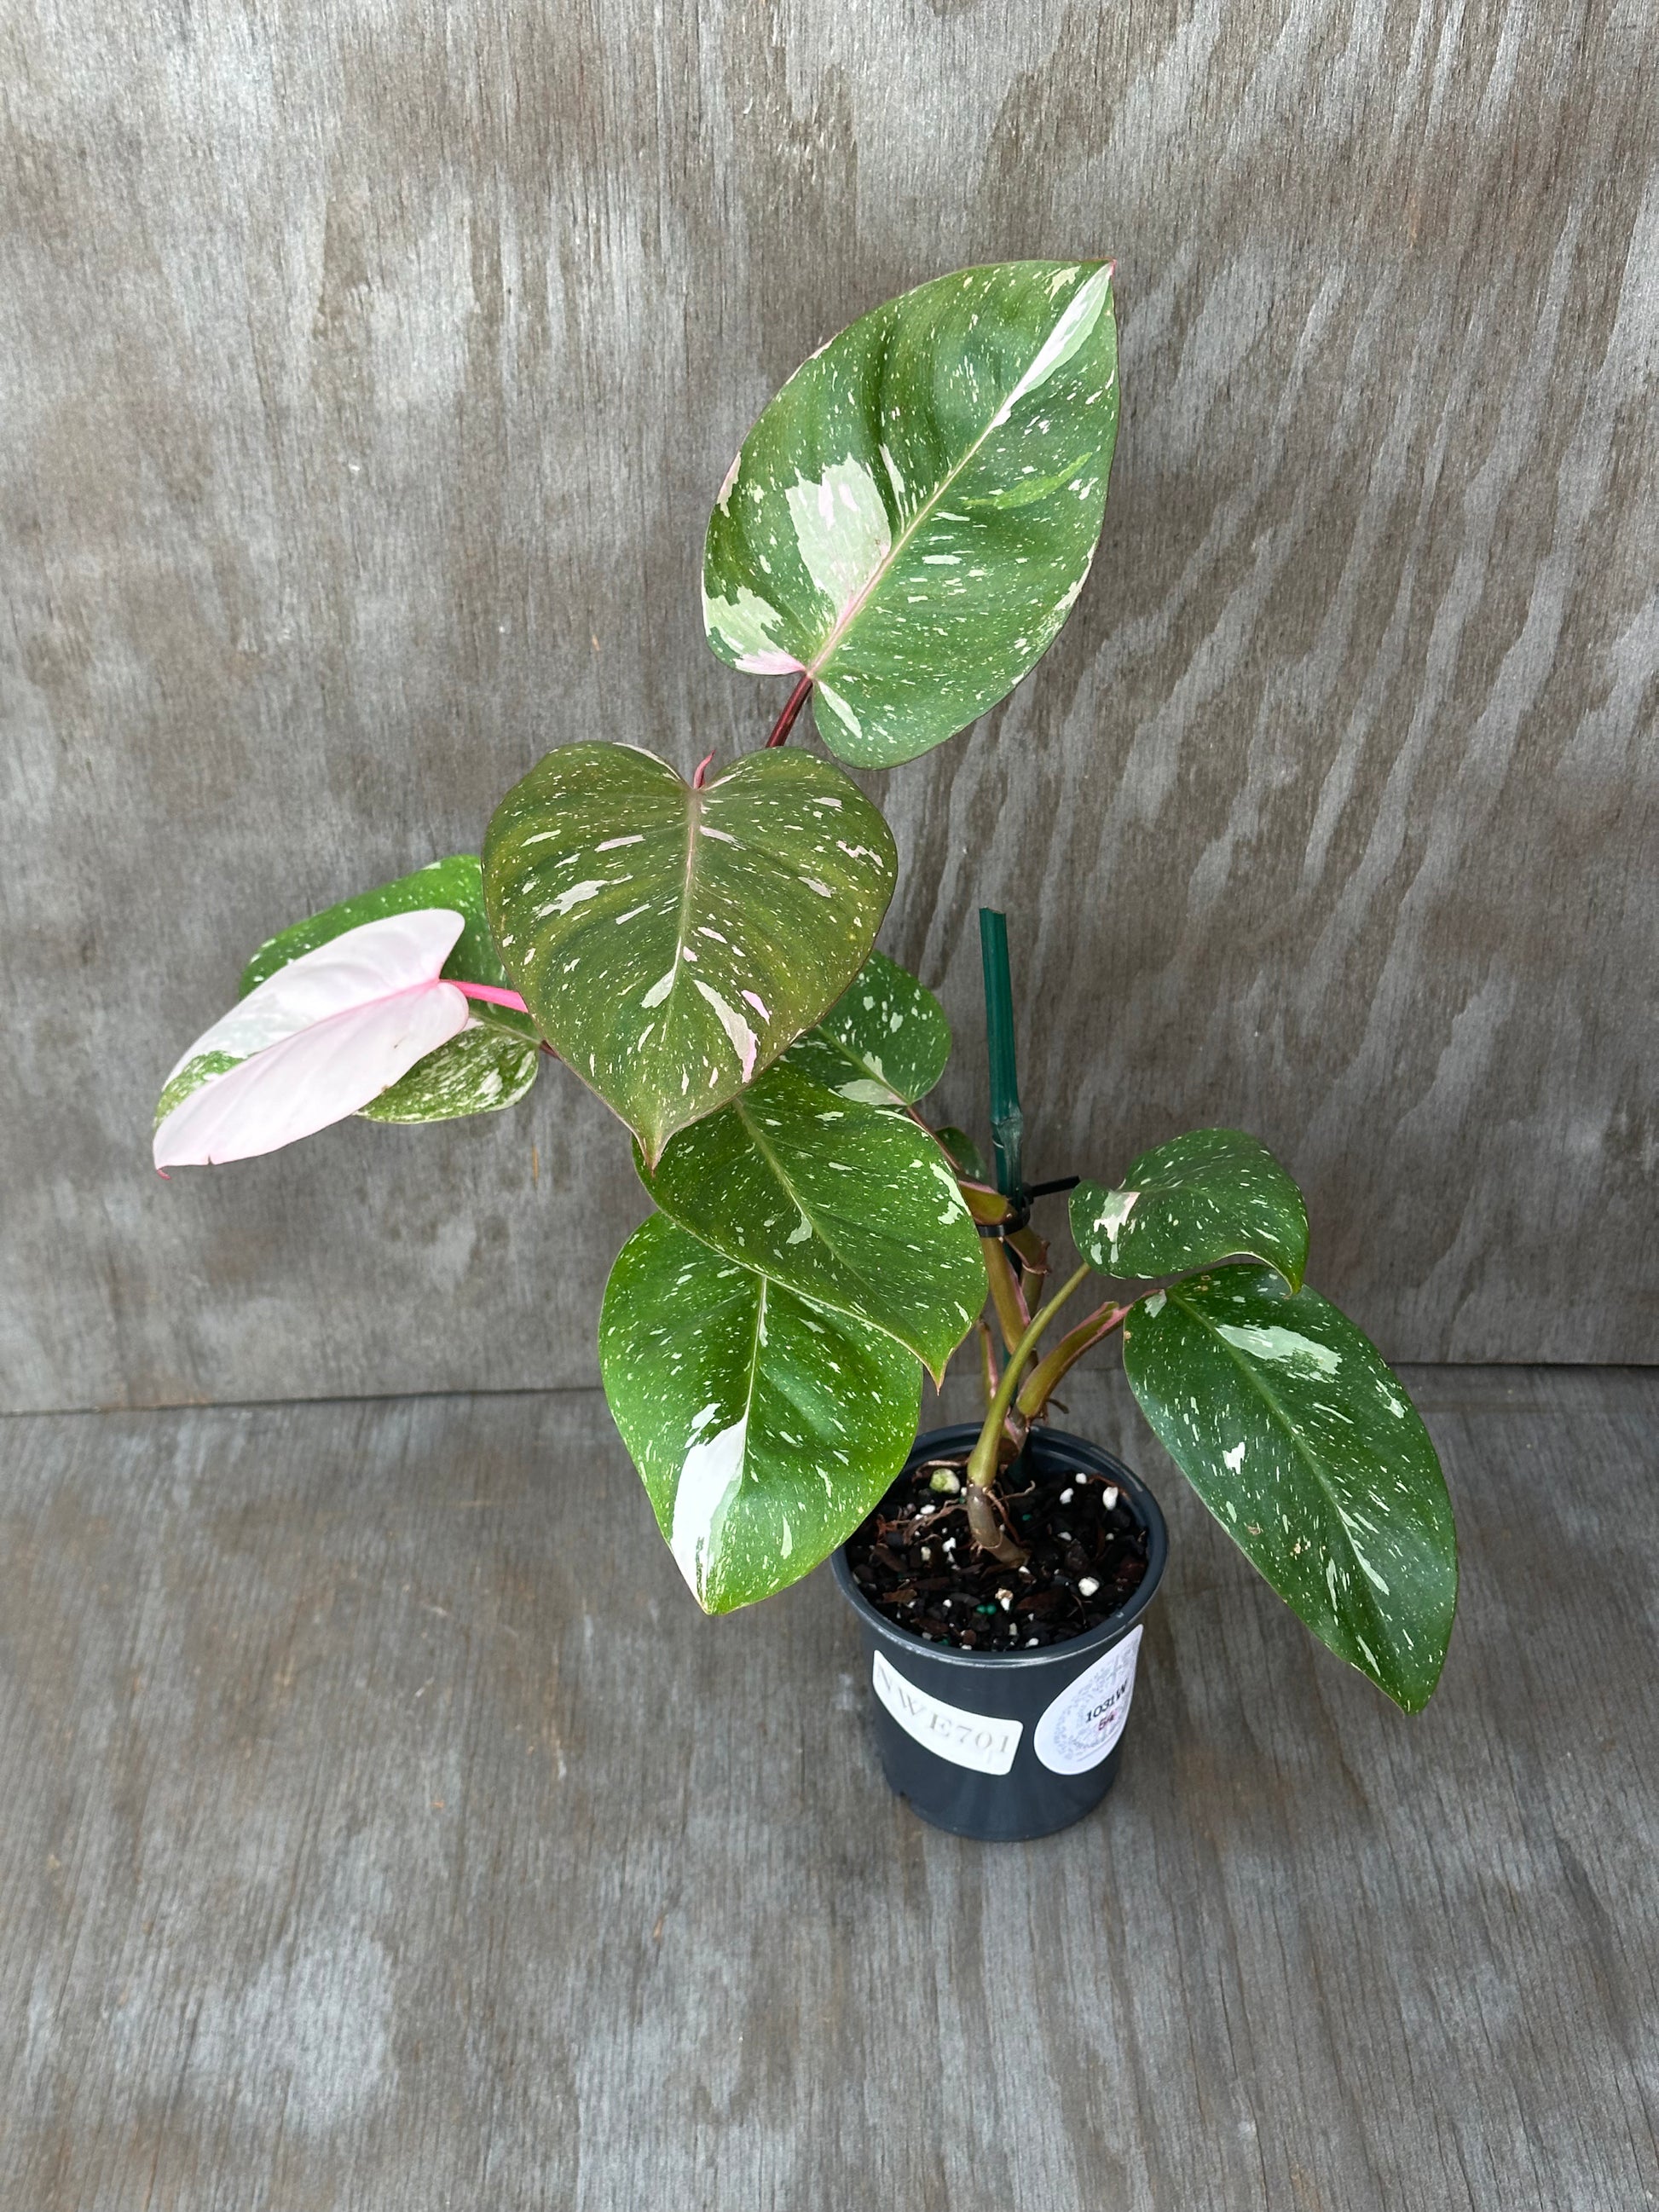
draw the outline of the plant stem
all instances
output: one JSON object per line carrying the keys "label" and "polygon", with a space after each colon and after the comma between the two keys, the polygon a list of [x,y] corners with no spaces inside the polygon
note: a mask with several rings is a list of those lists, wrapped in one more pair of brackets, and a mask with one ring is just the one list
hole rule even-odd
{"label": "plant stem", "polygon": [[997,1370],[990,1330],[988,1323],[982,1318],[975,1324],[979,1340],[983,1398],[988,1412],[994,1400],[997,1383]]}
{"label": "plant stem", "polygon": [[1040,1419],[1052,1393],[1068,1370],[1085,1352],[1123,1322],[1131,1307],[1109,1302],[1076,1326],[1030,1370],[1015,1400],[1015,1412],[1030,1421]]}
{"label": "plant stem", "polygon": [[527,1015],[530,1011],[523,997],[512,990],[454,978],[457,988],[469,997],[502,1006]]}
{"label": "plant stem", "polygon": [[914,1103],[903,1103],[903,1109],[918,1128],[933,1142],[954,1177],[962,1181],[962,1172],[936,1130],[923,1117]]}
{"label": "plant stem", "polygon": [[777,747],[784,744],[811,689],[813,680],[810,673],[803,672],[766,742],[768,748]]}
{"label": "plant stem", "polygon": [[997,1469],[997,1443],[1002,1423],[1012,1402],[1022,1374],[1045,1330],[1060,1309],[1092,1272],[1085,1263],[1079,1267],[1033,1318],[1009,1356],[968,1464],[967,1477],[969,1486],[988,1490],[994,1483]]}

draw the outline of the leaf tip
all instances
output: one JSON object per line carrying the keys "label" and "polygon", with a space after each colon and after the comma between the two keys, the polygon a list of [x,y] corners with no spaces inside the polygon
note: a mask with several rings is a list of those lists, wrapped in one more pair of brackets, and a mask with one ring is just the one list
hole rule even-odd
{"label": "leaf tip", "polygon": [[1404,1714],[1414,1717],[1423,1711],[1433,1696],[1439,1682],[1441,1668],[1437,1668],[1434,1676],[1425,1685],[1394,1689],[1384,1684],[1377,1684]]}

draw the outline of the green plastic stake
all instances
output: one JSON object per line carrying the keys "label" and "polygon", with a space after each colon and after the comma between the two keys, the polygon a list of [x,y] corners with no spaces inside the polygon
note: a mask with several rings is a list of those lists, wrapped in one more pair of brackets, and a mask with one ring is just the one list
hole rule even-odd
{"label": "green plastic stake", "polygon": [[1000,911],[979,909],[989,1067],[990,1111],[997,1188],[1018,1205],[1022,1194],[1022,1150],[1024,1119],[1018,1097],[1011,982],[1006,917]]}

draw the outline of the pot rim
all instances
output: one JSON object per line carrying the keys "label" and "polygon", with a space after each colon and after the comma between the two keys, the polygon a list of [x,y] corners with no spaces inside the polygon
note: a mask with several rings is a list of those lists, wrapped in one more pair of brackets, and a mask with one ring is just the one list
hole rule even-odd
{"label": "pot rim", "polygon": [[[1085,1657],[1119,1642],[1148,1607],[1161,1583],[1168,1555],[1168,1528],[1155,1496],[1141,1478],[1104,1447],[1046,1425],[1033,1424],[1030,1437],[1040,1444],[1079,1453],[1118,1482],[1137,1512],[1148,1539],[1146,1572],[1129,1598],[1103,1622],[1081,1635],[1034,1650],[969,1650],[930,1641],[890,1620],[870,1603],[854,1579],[843,1543],[831,1554],[830,1565],[838,1587],[861,1621],[879,1634],[937,1662],[968,1670],[1038,1668]],[[923,1455],[938,1456],[971,1445],[981,1431],[979,1423],[951,1425],[919,1434],[896,1481]]]}

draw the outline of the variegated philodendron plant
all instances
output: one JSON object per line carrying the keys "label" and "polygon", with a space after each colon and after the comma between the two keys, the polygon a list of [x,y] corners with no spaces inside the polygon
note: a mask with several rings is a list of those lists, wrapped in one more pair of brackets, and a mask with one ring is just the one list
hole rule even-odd
{"label": "variegated philodendron plant", "polygon": [[[1101,526],[1119,406],[1109,265],[1026,262],[964,271],[922,286],[856,321],[800,367],[756,423],[719,492],[708,531],[702,592],[709,643],[735,669],[793,682],[769,744],[689,782],[651,751],[587,741],[552,751],[495,808],[482,854],[442,860],[286,930],[255,954],[233,1010],[196,1042],[166,1082],[155,1129],[158,1167],[261,1154],[349,1115],[427,1121],[512,1106],[531,1090],[544,1048],[563,1060],[633,1131],[638,1170],[657,1207],[616,1260],[599,1328],[607,1397],[675,1559],[704,1608],[722,1612],[781,1589],[823,1559],[881,1499],[916,1436],[922,1382],[976,1327],[988,1409],[963,1496],[975,1538],[1001,1559],[1018,1558],[996,1480],[1072,1363],[1115,1329],[1132,1387],[1158,1437],[1231,1536],[1315,1633],[1409,1711],[1430,1697],[1447,1646],[1457,1582],[1451,1511],[1430,1439],[1400,1384],[1358,1329],[1303,1282],[1308,1224],[1298,1190],[1261,1144],[1224,1129],[1182,1135],[1135,1160],[1115,1188],[1085,1182],[1071,1196],[1071,1228],[1084,1263],[1042,1303],[1048,1258],[1016,1177],[997,1188],[959,1133],[932,1130],[915,1108],[940,1077],[951,1040],[942,1009],[919,983],[872,947],[895,885],[896,848],[882,814],[832,763],[782,744],[806,700],[828,753],[860,769],[890,768],[945,740],[1009,692],[1050,644],[1084,585]],[[1124,1287],[1045,1351],[1044,1331],[1093,1270]]]}

